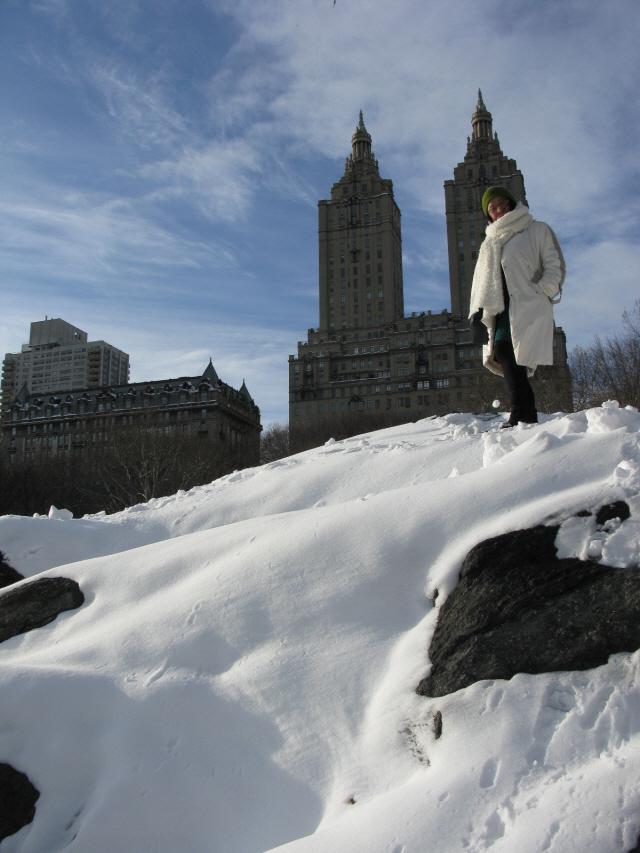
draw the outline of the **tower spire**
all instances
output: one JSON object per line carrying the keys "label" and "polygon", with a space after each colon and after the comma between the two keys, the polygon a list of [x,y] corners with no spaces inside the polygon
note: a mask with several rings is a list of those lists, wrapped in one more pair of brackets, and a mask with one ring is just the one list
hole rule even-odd
{"label": "tower spire", "polygon": [[355,160],[372,159],[371,144],[371,137],[366,128],[364,123],[362,110],[359,111],[359,121],[356,130],[352,137],[352,158]]}
{"label": "tower spire", "polygon": [[475,140],[483,138],[488,139],[492,139],[492,115],[487,109],[483,101],[481,89],[478,89],[478,103],[472,117],[472,129],[473,127],[472,138]]}

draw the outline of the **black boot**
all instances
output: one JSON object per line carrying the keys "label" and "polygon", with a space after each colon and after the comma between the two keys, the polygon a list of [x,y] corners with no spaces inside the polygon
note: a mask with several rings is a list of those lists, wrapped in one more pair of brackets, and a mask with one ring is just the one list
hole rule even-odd
{"label": "black boot", "polygon": [[528,413],[527,423],[538,423],[538,419],[535,400],[535,396],[532,388],[530,383],[528,383],[528,394],[527,403]]}
{"label": "black boot", "polygon": [[507,428],[516,426],[520,422],[530,423],[529,418],[528,397],[526,389],[519,388],[509,393],[511,403],[509,420],[505,424],[501,424],[501,428]]}

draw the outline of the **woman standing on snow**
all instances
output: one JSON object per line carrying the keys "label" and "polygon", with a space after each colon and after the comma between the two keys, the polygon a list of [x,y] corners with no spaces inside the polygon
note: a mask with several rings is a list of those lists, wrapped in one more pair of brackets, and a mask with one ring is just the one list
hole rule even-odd
{"label": "woman standing on snow", "polygon": [[533,219],[525,205],[517,201],[511,192],[502,186],[488,187],[482,198],[483,210],[489,221],[474,273],[470,304],[470,315],[473,325],[481,321],[488,329],[483,350],[484,365],[491,371],[504,376],[511,404],[508,426],[537,422],[535,399],[529,380],[538,365],[551,365],[553,361],[553,304],[559,302],[565,274],[565,264],[557,238],[549,226]]}

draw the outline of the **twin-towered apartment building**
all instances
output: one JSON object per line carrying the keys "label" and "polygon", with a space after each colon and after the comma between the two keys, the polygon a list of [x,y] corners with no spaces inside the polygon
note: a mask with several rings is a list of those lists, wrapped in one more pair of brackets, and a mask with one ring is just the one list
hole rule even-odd
{"label": "twin-towered apartment building", "polygon": [[[297,354],[289,357],[289,422],[291,430],[329,426],[342,416],[356,417],[361,413],[363,431],[367,429],[366,415],[386,413],[392,419],[412,419],[449,412],[486,410],[501,386],[482,366],[482,348],[472,345],[467,317],[473,271],[487,222],[480,202],[488,185],[503,185],[526,204],[524,181],[515,161],[503,154],[491,120],[480,93],[464,160],[454,168],[454,179],[445,181],[445,211],[448,245],[451,311],[404,313],[401,214],[394,198],[392,181],[381,177],[362,114],[352,140],[352,152],[346,159],[344,175],[332,186],[330,199],[318,202],[319,266],[319,326],[308,330],[307,340],[298,344]],[[553,407],[571,410],[571,388],[564,334],[559,326],[554,334],[554,367],[537,370],[538,382],[547,384],[537,398]]]}

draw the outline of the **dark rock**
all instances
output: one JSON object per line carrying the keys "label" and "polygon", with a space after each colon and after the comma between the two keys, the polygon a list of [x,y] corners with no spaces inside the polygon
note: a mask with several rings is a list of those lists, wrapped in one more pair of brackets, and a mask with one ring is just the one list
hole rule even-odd
{"label": "dark rock", "polygon": [[[429,676],[421,681],[417,689],[418,694],[435,697],[450,693],[483,679],[508,679],[517,673],[538,673],[565,670],[586,670],[606,663],[610,655],[621,652],[632,652],[640,648],[640,573],[637,568],[611,568],[592,561],[557,558],[554,544],[558,526],[541,527],[513,532],[480,543],[469,552],[462,566],[459,583],[441,609],[429,653],[433,666]],[[622,512],[617,506],[615,518]]]}
{"label": "dark rock", "polygon": [[25,774],[15,769],[10,764],[0,763],[0,841],[14,834],[33,820],[35,813],[35,804],[40,795],[36,789]]}
{"label": "dark rock", "polygon": [[66,578],[41,578],[0,593],[0,642],[51,622],[62,612],[80,607],[84,601],[84,596],[77,582]]}
{"label": "dark rock", "polygon": [[603,525],[608,521],[618,518],[623,522],[627,520],[630,516],[630,509],[625,501],[618,501],[613,503],[604,505],[599,509],[596,515],[596,521],[597,525]]}
{"label": "dark rock", "polygon": [[0,588],[8,586],[20,580],[24,579],[24,577],[6,562],[5,557],[2,551],[0,551]]}

